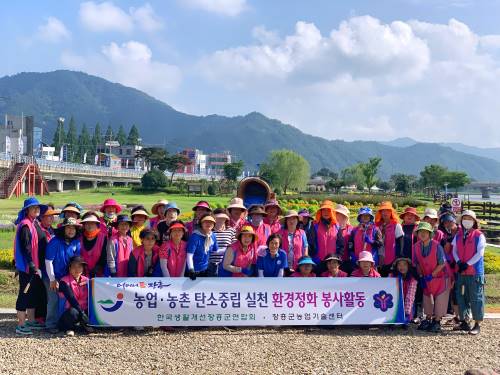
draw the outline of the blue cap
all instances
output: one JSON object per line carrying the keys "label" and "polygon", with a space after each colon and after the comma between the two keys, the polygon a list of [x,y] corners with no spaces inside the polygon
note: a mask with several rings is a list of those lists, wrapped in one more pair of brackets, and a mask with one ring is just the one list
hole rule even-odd
{"label": "blue cap", "polygon": [[180,210],[175,202],[170,202],[166,205],[165,212],[169,210],[170,209],[174,209],[176,210],[178,214],[180,214]]}
{"label": "blue cap", "polygon": [[363,215],[369,215],[371,219],[371,221],[373,221],[375,217],[374,218],[373,212],[371,208],[364,206],[366,207],[362,207],[359,209],[357,219],[359,223],[360,221],[360,216]]}
{"label": "blue cap", "polygon": [[41,209],[42,209],[46,206],[41,204],[40,203],[36,197],[30,197],[26,199],[25,199],[22,207],[18,214],[18,216],[15,222],[15,224],[19,224],[26,216],[26,210],[31,207],[37,206]]}
{"label": "blue cap", "polygon": [[298,262],[298,266],[304,265],[306,264],[310,264],[314,266],[316,265],[314,261],[313,261],[311,257],[307,256],[304,256],[300,258]]}
{"label": "blue cap", "polygon": [[451,214],[444,214],[446,215],[441,216],[440,220],[442,221],[440,222],[452,222],[456,223],[456,218]]}

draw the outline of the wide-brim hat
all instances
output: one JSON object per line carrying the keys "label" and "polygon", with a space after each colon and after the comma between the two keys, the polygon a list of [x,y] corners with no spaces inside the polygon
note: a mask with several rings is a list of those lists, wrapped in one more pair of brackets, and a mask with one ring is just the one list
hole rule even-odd
{"label": "wide-brim hat", "polygon": [[426,208],[424,212],[423,218],[428,217],[431,219],[439,219],[438,214],[437,210],[436,210],[432,208]]}
{"label": "wide-brim hat", "polygon": [[290,218],[295,217],[298,219],[299,219],[299,215],[297,211],[295,210],[288,210],[285,216],[284,216],[280,219],[280,223],[283,224],[285,224],[287,219]]}
{"label": "wide-brim hat", "polygon": [[200,220],[200,224],[206,221],[209,221],[215,224],[216,222],[215,218],[211,215],[206,214],[208,215],[202,217]]}
{"label": "wide-brim hat", "polygon": [[350,213],[349,209],[345,206],[341,204],[337,204],[334,209],[335,212],[338,213],[339,213],[348,218],[350,217]]}
{"label": "wide-brim hat", "polygon": [[404,257],[399,257],[395,259],[392,265],[393,268],[395,269],[400,261],[406,261],[410,267],[412,264],[412,260],[410,258]]}
{"label": "wide-brim hat", "polygon": [[116,221],[112,223],[113,228],[114,227],[118,227],[119,224],[124,222],[129,224],[130,225],[131,225],[133,221],[132,220],[128,215],[118,215]]}
{"label": "wide-brim hat", "polygon": [[262,205],[252,205],[251,207],[250,205],[248,212],[248,216],[251,216],[256,214],[258,215],[267,216],[267,213]]}
{"label": "wide-brim hat", "polygon": [[115,207],[116,211],[116,213],[120,213],[122,209],[122,208],[117,202],[115,199],[109,198],[104,201],[100,209],[101,212],[104,212],[105,208],[110,207]]}
{"label": "wide-brim hat", "polygon": [[359,257],[357,262],[359,265],[359,262],[364,261],[370,262],[374,264],[375,263],[373,257],[372,253],[368,251],[362,251],[361,253],[360,251]]}
{"label": "wide-brim hat", "polygon": [[472,210],[464,210],[461,215],[460,218],[461,221],[464,216],[470,216],[477,224],[477,218],[476,213]]}
{"label": "wide-brim hat", "polygon": [[282,212],[282,210],[277,200],[273,199],[268,201],[267,201],[264,206],[265,211],[266,210],[269,208],[274,207],[278,208],[278,214],[279,216]]}
{"label": "wide-brim hat", "polygon": [[60,214],[61,212],[61,210],[53,209],[46,205],[42,205],[41,207],[40,205],[40,217],[49,216],[56,216]]}
{"label": "wide-brim hat", "polygon": [[95,212],[91,211],[90,211],[86,213],[85,213],[80,221],[80,222],[83,226],[83,224],[89,222],[96,223],[98,227],[100,224],[101,223],[98,216]]}
{"label": "wide-brim hat", "polygon": [[301,209],[298,213],[299,217],[310,218],[311,218],[311,215],[308,209]]}
{"label": "wide-brim hat", "polygon": [[385,210],[389,210],[391,213],[390,222],[395,223],[399,222],[398,221],[398,217],[397,213],[392,204],[392,202],[388,201],[382,201],[377,209],[377,211],[375,215],[375,223],[379,224],[380,223],[382,222],[382,211]]}
{"label": "wide-brim hat", "polygon": [[399,218],[403,220],[405,215],[408,214],[410,214],[414,215],[417,219],[417,221],[420,221],[421,219],[417,212],[417,211],[415,207],[408,207],[398,216],[401,217]]}
{"label": "wide-brim hat", "polygon": [[255,243],[258,239],[258,237],[254,230],[251,226],[247,225],[246,225],[241,228],[242,229],[238,232],[237,237],[238,241],[241,241],[241,236],[244,234],[250,234],[253,236],[252,243]]}
{"label": "wide-brim hat", "polygon": [[167,200],[161,199],[163,200],[160,200],[153,205],[151,210],[154,215],[158,215],[158,210],[159,206],[167,206],[169,202]]}
{"label": "wide-brim hat", "polygon": [[322,216],[321,213],[323,209],[326,209],[330,211],[330,215],[332,223],[332,224],[336,224],[335,209],[334,203],[332,201],[328,200],[324,200],[321,204],[319,209],[316,211],[315,218],[318,223],[320,221]]}
{"label": "wide-brim hat", "polygon": [[62,214],[65,212],[73,212],[78,214],[79,215],[81,214],[81,210],[76,207],[72,205],[68,205],[62,208],[61,213]]}
{"label": "wide-brim hat", "polygon": [[419,223],[416,229],[416,232],[423,230],[428,231],[431,235],[434,233],[434,229],[431,224],[423,221]]}
{"label": "wide-brim hat", "polygon": [[175,202],[170,202],[166,205],[165,212],[166,212],[171,209],[176,210],[178,215],[179,215],[181,211],[180,210]]}
{"label": "wide-brim hat", "polygon": [[340,256],[336,254],[327,254],[323,260],[324,263],[327,263],[329,261],[334,260],[340,263],[342,262],[342,260]]}
{"label": "wide-brim hat", "polygon": [[34,197],[30,197],[24,200],[22,211],[23,210],[25,210],[31,207],[38,206],[42,206],[42,204]]}
{"label": "wide-brim hat", "polygon": [[366,207],[361,207],[358,212],[357,219],[358,222],[360,222],[360,217],[363,215],[369,215],[371,221],[374,221],[375,217],[371,208],[364,206]]}
{"label": "wide-brim hat", "polygon": [[196,204],[192,209],[192,211],[196,211],[197,208],[202,208],[206,209],[211,212],[212,210],[208,202],[206,201],[200,201],[196,203]]}
{"label": "wide-brim hat", "polygon": [[138,215],[145,216],[147,218],[149,218],[149,216],[148,212],[142,209],[140,209],[133,212],[132,211],[130,216],[133,218],[135,216],[140,216]]}
{"label": "wide-brim hat", "polygon": [[298,265],[299,267],[303,265],[310,264],[314,266],[316,265],[316,264],[311,257],[306,256],[299,258]]}
{"label": "wide-brim hat", "polygon": [[212,215],[217,219],[218,218],[223,218],[227,221],[231,220],[230,219],[229,217],[226,213],[222,212],[218,212],[220,213],[216,213]]}
{"label": "wide-brim hat", "polygon": [[244,205],[243,199],[236,197],[230,200],[227,210],[232,210],[230,209],[236,208],[241,209],[246,211],[247,209]]}

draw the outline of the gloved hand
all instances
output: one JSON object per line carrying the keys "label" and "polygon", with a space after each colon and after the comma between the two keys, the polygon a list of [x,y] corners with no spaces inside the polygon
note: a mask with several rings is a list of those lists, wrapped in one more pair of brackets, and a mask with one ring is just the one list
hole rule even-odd
{"label": "gloved hand", "polygon": [[189,278],[194,281],[195,279],[196,281],[196,272],[193,270],[189,270],[188,273]]}
{"label": "gloved hand", "polygon": [[458,266],[458,271],[461,273],[465,271],[468,267],[468,264],[464,262],[459,261],[457,264]]}

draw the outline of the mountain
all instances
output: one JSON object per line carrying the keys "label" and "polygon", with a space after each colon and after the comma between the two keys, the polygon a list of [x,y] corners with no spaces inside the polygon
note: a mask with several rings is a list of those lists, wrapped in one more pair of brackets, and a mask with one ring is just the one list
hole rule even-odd
{"label": "mountain", "polygon": [[370,141],[347,142],[340,140],[329,140],[305,134],[296,128],[256,112],[244,116],[228,117],[216,115],[195,116],[179,112],[170,106],[138,90],[83,73],[70,71],[55,71],[46,73],[24,73],[0,78],[0,115],[24,113],[34,115],[36,124],[43,128],[44,140],[51,142],[56,125],[56,119],[61,116],[67,118],[73,116],[80,127],[84,122],[91,128],[98,122],[105,128],[110,123],[115,129],[122,123],[126,128],[136,123],[145,144],[164,144],[171,153],[186,147],[193,147],[209,152],[227,150],[244,160],[248,169],[255,169],[257,164],[262,162],[271,150],[287,148],[302,154],[310,163],[313,171],[325,166],[338,171],[357,162],[364,161],[373,156],[380,156],[383,160],[379,177],[386,178],[397,172],[416,174],[426,165],[433,163],[444,165],[454,170],[465,170],[473,179],[487,181],[500,181],[500,162],[487,158],[464,153],[438,144],[409,142],[401,147]]}

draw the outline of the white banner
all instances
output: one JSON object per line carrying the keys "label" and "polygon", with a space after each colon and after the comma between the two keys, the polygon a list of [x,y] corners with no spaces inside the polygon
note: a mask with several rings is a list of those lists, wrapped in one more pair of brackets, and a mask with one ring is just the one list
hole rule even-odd
{"label": "white banner", "polygon": [[90,323],[97,326],[252,326],[293,325],[343,325],[394,324],[405,323],[402,293],[398,279],[392,278],[199,278],[193,281],[188,278],[94,278],[90,284]]}

